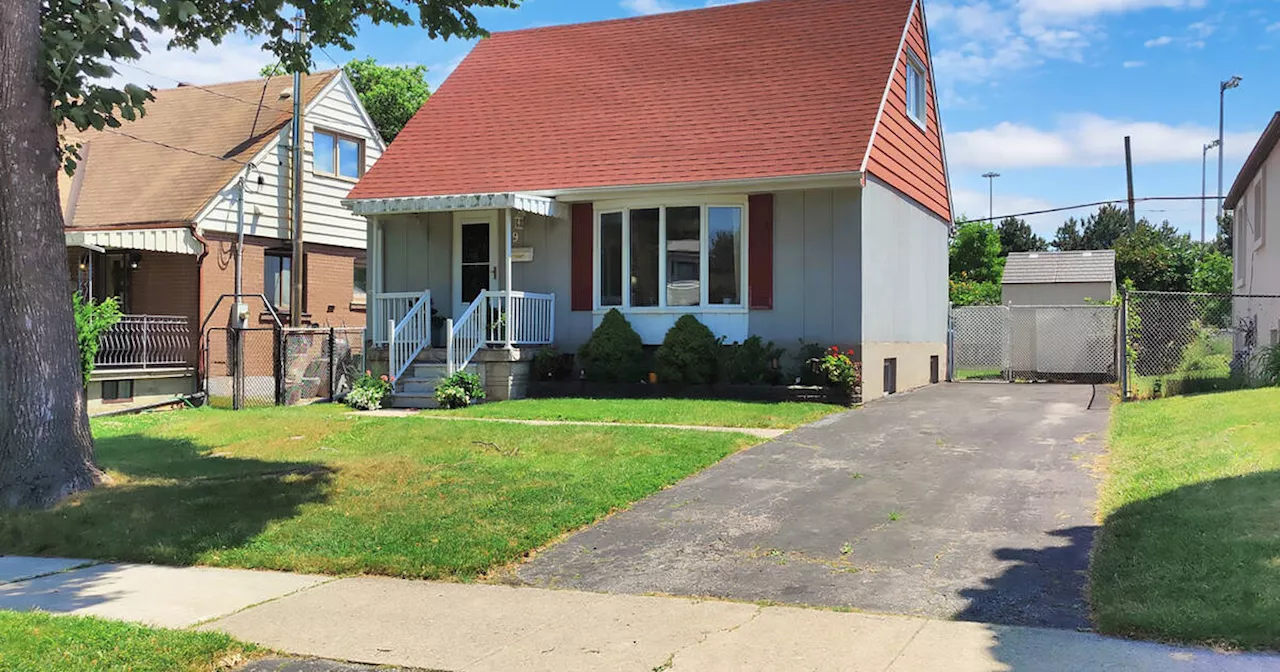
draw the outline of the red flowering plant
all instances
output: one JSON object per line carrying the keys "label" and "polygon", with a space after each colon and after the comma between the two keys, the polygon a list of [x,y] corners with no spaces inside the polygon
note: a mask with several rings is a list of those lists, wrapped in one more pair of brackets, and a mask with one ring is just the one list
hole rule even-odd
{"label": "red flowering plant", "polygon": [[851,397],[856,396],[861,385],[861,363],[855,360],[853,350],[842,351],[836,346],[832,346],[824,352],[823,356],[814,361],[815,369],[826,377],[830,384],[840,388]]}
{"label": "red flowering plant", "polygon": [[346,395],[343,400],[348,406],[361,410],[379,410],[393,391],[394,379],[387,375],[375,376],[367,369],[364,375],[355,380],[352,388]]}

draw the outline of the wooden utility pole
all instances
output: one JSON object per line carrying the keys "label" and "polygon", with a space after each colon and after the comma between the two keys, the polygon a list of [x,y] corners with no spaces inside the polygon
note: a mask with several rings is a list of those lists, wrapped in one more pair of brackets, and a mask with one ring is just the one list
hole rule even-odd
{"label": "wooden utility pole", "polygon": [[[290,275],[289,322],[292,327],[299,327],[303,309],[303,287],[304,265],[303,232],[303,165],[305,137],[302,73],[299,68],[295,68],[293,74],[293,115],[291,156],[292,168],[291,193],[292,210],[291,227],[292,249]],[[296,40],[300,45],[304,40],[304,14],[300,11],[296,18]]]}
{"label": "wooden utility pole", "polygon": [[1130,136],[1125,136],[1124,140],[1127,182],[1127,186],[1128,206],[1131,232],[1136,231],[1136,220],[1132,156],[1131,147],[1131,140]]}

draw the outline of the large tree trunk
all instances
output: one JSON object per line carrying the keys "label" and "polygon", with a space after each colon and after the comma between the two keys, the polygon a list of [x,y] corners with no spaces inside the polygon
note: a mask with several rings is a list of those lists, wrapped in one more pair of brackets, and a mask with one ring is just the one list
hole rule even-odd
{"label": "large tree trunk", "polygon": [[56,130],[52,121],[49,98],[42,86],[40,63],[40,0],[0,0],[0,507],[48,507],[70,494],[93,487],[102,477],[94,461],[73,319],[56,171],[60,169]]}

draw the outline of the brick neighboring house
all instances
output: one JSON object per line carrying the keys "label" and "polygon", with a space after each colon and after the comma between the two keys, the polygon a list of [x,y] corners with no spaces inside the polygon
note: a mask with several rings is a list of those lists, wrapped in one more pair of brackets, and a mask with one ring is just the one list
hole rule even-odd
{"label": "brick neighboring house", "polygon": [[[220,296],[234,292],[235,249],[241,177],[245,176],[243,292],[264,295],[287,324],[290,310],[300,310],[303,325],[364,326],[365,221],[341,206],[341,200],[384,150],[383,143],[345,74],[337,69],[305,76],[303,196],[304,290],[300,301],[291,301],[290,171],[291,77],[157,90],[143,117],[120,128],[67,136],[80,144],[81,160],[73,176],[60,178],[71,287],[97,300],[115,296],[127,316],[105,337],[88,395],[91,412],[117,403],[140,405],[195,391],[201,322],[212,328],[229,326],[234,312],[230,298],[215,309]],[[250,302],[249,327],[272,326],[275,320],[262,301]]]}

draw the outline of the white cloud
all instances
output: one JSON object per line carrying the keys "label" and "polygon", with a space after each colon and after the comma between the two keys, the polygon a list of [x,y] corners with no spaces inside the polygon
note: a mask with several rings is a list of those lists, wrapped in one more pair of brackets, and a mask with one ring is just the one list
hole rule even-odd
{"label": "white cloud", "polygon": [[1188,30],[1201,39],[1206,38],[1213,34],[1216,30],[1217,26],[1209,21],[1198,21],[1188,25]]}
{"label": "white cloud", "polygon": [[1146,64],[1142,61],[1131,60],[1123,62],[1123,67],[1127,69],[1137,68],[1144,67]]}
{"label": "white cloud", "polygon": [[430,65],[428,67],[428,73],[426,77],[429,88],[432,92],[436,91],[440,86],[456,69],[470,52],[470,46],[465,51],[447,61]]}
{"label": "white cloud", "polygon": [[128,83],[159,88],[172,88],[179,82],[207,84],[257,78],[262,68],[275,62],[273,55],[261,49],[262,41],[235,34],[229,36],[216,46],[204,41],[197,50],[176,49],[172,50],[165,49],[172,33],[144,31],[150,51],[136,61],[122,61],[117,64],[118,74],[107,81],[117,85]]}
{"label": "white cloud", "polygon": [[1266,32],[1280,32],[1280,22],[1276,22],[1266,27]]}
{"label": "white cloud", "polygon": [[620,4],[623,8],[638,14],[649,15],[675,11],[680,8],[671,4],[665,0],[622,0]]}
{"label": "white cloud", "polygon": [[1116,14],[1154,8],[1176,9],[1203,6],[1206,0],[1019,0],[1018,5],[1024,21],[1049,25],[1054,24],[1071,23],[1106,14]]}
{"label": "white cloud", "polygon": [[1161,36],[1156,38],[1150,39],[1144,42],[1144,47],[1150,48],[1164,46],[1173,42],[1173,38],[1169,36]]}
{"label": "white cloud", "polygon": [[[1156,122],[1138,122],[1105,118],[1095,114],[1084,113],[1062,116],[1054,128],[1047,130],[1005,121],[990,128],[950,133],[947,138],[949,159],[953,165],[997,170],[1018,167],[1074,167],[1118,165],[1123,163],[1123,136],[1132,136],[1134,163],[1147,164],[1200,160],[1203,143],[1217,136],[1216,129],[1192,124],[1172,125]],[[1225,140],[1226,155],[1239,160],[1247,155],[1258,136],[1257,132],[1227,133]]]}

